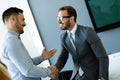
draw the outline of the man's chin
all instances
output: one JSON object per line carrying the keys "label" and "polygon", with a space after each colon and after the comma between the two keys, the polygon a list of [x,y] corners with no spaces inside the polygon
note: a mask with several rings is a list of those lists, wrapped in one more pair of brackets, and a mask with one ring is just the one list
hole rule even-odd
{"label": "man's chin", "polygon": [[22,34],[25,32],[23,31],[18,32],[21,34]]}
{"label": "man's chin", "polygon": [[61,27],[59,28],[62,30],[67,30],[65,28]]}
{"label": "man's chin", "polygon": [[64,28],[62,27],[59,28],[62,30],[64,30]]}

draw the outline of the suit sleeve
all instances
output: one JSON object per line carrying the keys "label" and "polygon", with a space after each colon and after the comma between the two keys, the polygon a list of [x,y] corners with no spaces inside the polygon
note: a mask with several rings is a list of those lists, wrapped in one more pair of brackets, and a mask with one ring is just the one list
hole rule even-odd
{"label": "suit sleeve", "polygon": [[61,45],[60,56],[59,56],[57,61],[55,65],[58,69],[60,72],[61,70],[65,65],[67,61],[69,54],[68,56],[68,52],[65,47],[63,42],[63,38],[61,36]]}
{"label": "suit sleeve", "polygon": [[103,79],[108,80],[108,76],[109,64],[109,60],[108,55],[107,55],[105,50],[103,46],[101,41],[97,35],[95,31],[90,28],[89,27],[86,33],[87,37],[87,38],[88,43],[90,44],[93,51],[95,55],[98,60],[99,64],[99,76],[97,77],[101,78],[105,78]]}

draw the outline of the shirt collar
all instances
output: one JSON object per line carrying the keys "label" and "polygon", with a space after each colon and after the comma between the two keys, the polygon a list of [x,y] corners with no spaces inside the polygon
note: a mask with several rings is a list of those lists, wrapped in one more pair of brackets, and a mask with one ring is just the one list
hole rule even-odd
{"label": "shirt collar", "polygon": [[12,30],[8,29],[7,28],[7,32],[14,35],[18,36],[19,39],[20,34]]}
{"label": "shirt collar", "polygon": [[71,31],[68,31],[67,29],[67,33],[72,33],[74,36],[77,28],[77,24],[76,23]]}

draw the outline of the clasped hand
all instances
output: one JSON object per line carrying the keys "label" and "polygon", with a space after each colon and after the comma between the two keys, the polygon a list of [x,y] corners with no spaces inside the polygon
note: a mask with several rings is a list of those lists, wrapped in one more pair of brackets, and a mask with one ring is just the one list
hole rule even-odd
{"label": "clasped hand", "polygon": [[48,67],[51,71],[51,75],[49,76],[53,79],[57,77],[56,76],[58,75],[58,69],[54,66],[50,66]]}
{"label": "clasped hand", "polygon": [[[56,53],[56,49],[52,49],[48,51],[45,50],[45,47],[42,52],[42,57],[43,55],[44,60],[46,60],[50,58]],[[50,76],[53,80],[58,74],[58,69],[54,66],[51,66],[47,67],[51,70],[51,74]]]}

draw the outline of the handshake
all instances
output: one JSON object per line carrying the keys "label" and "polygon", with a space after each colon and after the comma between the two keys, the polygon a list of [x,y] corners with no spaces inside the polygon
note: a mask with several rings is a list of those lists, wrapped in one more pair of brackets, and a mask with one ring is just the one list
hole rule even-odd
{"label": "handshake", "polygon": [[49,76],[53,79],[56,78],[58,74],[58,70],[57,67],[53,66],[48,66],[48,67],[51,71],[51,75]]}

